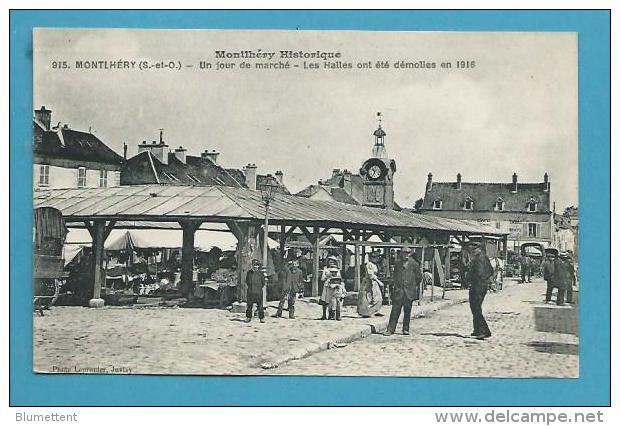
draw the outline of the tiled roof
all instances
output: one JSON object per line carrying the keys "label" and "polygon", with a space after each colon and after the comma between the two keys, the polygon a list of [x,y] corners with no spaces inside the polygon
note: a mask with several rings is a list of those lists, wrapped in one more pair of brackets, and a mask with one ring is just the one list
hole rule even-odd
{"label": "tiled roof", "polygon": [[37,155],[61,159],[69,159],[79,161],[85,161],[117,165],[121,165],[124,159],[94,135],[90,133],[75,130],[68,128],[62,128],[46,131],[38,121],[33,120],[34,144],[34,154]]}
{"label": "tiled roof", "polygon": [[537,205],[536,212],[550,212],[550,201],[549,192],[545,190],[545,183],[518,183],[516,193],[511,192],[512,183],[472,183],[462,182],[460,190],[455,182],[433,182],[431,190],[426,192],[421,210],[432,210],[434,201],[438,200],[442,201],[442,210],[463,210],[465,201],[469,199],[473,200],[473,211],[494,211],[496,203],[500,197],[504,202],[504,211],[515,212],[527,212],[528,204],[532,199]]}

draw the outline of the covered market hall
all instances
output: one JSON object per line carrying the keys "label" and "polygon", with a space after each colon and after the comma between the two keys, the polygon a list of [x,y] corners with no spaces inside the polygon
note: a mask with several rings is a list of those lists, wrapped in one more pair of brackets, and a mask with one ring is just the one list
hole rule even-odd
{"label": "covered market hall", "polygon": [[138,185],[106,188],[77,188],[42,191],[34,193],[34,208],[49,207],[60,211],[68,228],[86,228],[91,235],[94,260],[91,307],[102,306],[101,290],[105,280],[104,269],[104,248],[106,240],[113,229],[158,229],[165,228],[182,230],[180,285],[183,296],[191,299],[194,288],[194,249],[196,232],[214,226],[233,234],[237,241],[236,250],[237,300],[245,300],[244,276],[250,268],[252,259],[260,259],[269,239],[277,240],[280,256],[284,256],[288,242],[293,247],[306,246],[311,253],[310,296],[319,295],[320,252],[327,236],[333,236],[331,243],[339,247],[344,258],[348,248],[352,248],[354,263],[353,290],[360,289],[360,270],[366,248],[387,250],[411,247],[422,252],[422,261],[430,259],[432,269],[444,288],[450,280],[450,252],[453,245],[462,244],[474,236],[486,239],[499,256],[505,257],[507,235],[493,228],[474,222],[421,215],[414,212],[388,210],[330,201],[320,201],[292,195],[276,194],[270,199],[260,191],[222,186],[181,186]]}

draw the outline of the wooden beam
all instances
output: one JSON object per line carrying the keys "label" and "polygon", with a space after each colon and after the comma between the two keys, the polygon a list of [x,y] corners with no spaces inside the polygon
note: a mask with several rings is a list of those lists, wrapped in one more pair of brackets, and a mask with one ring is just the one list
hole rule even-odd
{"label": "wooden beam", "polygon": [[314,233],[310,232],[305,226],[299,226],[299,228],[311,244],[314,243],[315,239],[314,241],[315,236]]}
{"label": "wooden beam", "polygon": [[298,227],[297,225],[293,225],[287,230],[285,234],[285,238],[288,239],[294,232]]}

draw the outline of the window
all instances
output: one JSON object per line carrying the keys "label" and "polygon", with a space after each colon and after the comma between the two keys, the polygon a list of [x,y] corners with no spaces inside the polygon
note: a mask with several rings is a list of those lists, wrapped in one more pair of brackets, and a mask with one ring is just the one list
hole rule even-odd
{"label": "window", "polygon": [[77,186],[80,187],[85,187],[86,185],[86,168],[84,167],[78,167],[78,173]]}
{"label": "window", "polygon": [[100,170],[99,179],[99,187],[107,187],[107,170]]}
{"label": "window", "polygon": [[436,210],[441,210],[442,208],[442,201],[440,200],[435,200],[433,203],[433,209]]}
{"label": "window", "polygon": [[114,172],[114,186],[120,186],[121,184],[121,175],[119,171],[115,171],[117,172]]}
{"label": "window", "polygon": [[465,210],[473,210],[473,200],[469,199],[468,198],[465,202],[464,207]]}
{"label": "window", "polygon": [[502,198],[498,198],[495,204],[495,210],[498,211],[503,211],[504,209],[504,202]]}
{"label": "window", "polygon": [[536,210],[536,202],[534,201],[530,201],[527,206],[527,210],[530,212],[535,212]]}
{"label": "window", "polygon": [[528,237],[537,237],[538,235],[537,228],[538,230],[538,224],[534,223],[528,223]]}
{"label": "window", "polygon": [[48,186],[49,184],[49,165],[40,165],[39,178],[39,186]]}

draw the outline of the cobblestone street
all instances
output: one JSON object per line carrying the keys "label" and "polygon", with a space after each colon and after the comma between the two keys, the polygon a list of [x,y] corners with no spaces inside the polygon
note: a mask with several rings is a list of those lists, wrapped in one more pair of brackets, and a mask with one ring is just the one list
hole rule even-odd
{"label": "cobblestone street", "polygon": [[543,304],[545,285],[543,281],[539,280],[529,284],[514,284],[497,294],[488,294],[483,307],[485,315],[493,334],[489,340],[479,341],[469,336],[471,332],[471,316],[468,304],[459,304],[442,310],[427,318],[412,320],[411,336],[396,334],[389,337],[373,335],[342,348],[334,349],[317,354],[306,359],[293,361],[268,373],[292,375],[365,375],[491,377],[578,377],[578,365],[577,308],[570,306],[559,307],[554,304]]}
{"label": "cobblestone street", "polygon": [[[269,318],[264,325],[255,320],[250,325],[243,322],[244,314],[214,309],[150,308],[114,308],[92,309],[77,307],[55,307],[43,317],[34,316],[34,369],[40,372],[75,373],[261,375],[372,375],[534,377],[576,377],[578,373],[578,339],[576,335],[576,312],[574,308],[543,304],[544,282],[522,285],[512,283],[500,293],[488,295],[483,308],[494,336],[485,342],[470,338],[471,319],[465,291],[448,291],[447,299],[430,302],[427,297],[421,306],[414,306],[414,316],[427,315],[412,321],[412,336],[397,334],[390,337],[372,334],[370,330],[383,331],[391,308],[383,306],[383,315],[365,319],[356,315],[354,307],[346,307],[342,321],[317,321],[321,311],[319,306],[304,300],[297,301],[297,320]],[[267,315],[275,313],[272,303]]]}

